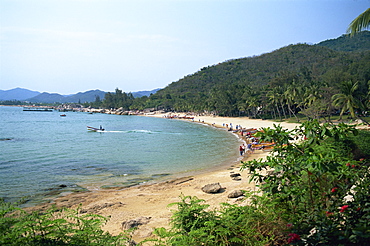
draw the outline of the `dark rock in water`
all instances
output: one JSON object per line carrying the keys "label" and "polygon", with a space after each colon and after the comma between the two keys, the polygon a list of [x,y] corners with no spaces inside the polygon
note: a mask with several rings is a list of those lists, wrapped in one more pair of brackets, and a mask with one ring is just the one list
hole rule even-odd
{"label": "dark rock in water", "polygon": [[244,195],[243,191],[239,190],[234,190],[233,192],[229,193],[228,198],[237,198],[241,196],[245,196]]}
{"label": "dark rock in water", "polygon": [[203,187],[202,186],[202,191],[206,193],[216,193],[220,192],[222,188],[220,184],[221,183],[211,183],[213,184],[208,184]]}
{"label": "dark rock in water", "polygon": [[139,217],[139,218],[126,221],[122,223],[122,229],[124,230],[128,230],[139,226],[142,225],[149,223],[151,217]]}
{"label": "dark rock in water", "polygon": [[231,178],[241,176],[241,174],[239,173],[234,173],[230,174],[230,176]]}
{"label": "dark rock in water", "polygon": [[58,186],[61,188],[64,188],[68,186],[64,184],[62,184]]}

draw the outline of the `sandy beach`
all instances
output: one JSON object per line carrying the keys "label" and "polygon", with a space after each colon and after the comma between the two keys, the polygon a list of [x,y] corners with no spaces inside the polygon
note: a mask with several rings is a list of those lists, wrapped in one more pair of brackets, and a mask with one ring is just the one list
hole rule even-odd
{"label": "sandy beach", "polygon": [[[236,190],[255,190],[255,184],[249,182],[248,171],[240,172],[240,164],[233,164],[221,170],[205,172],[191,176],[180,177],[176,179],[159,183],[143,185],[122,189],[105,189],[94,191],[69,194],[56,199],[52,204],[59,206],[70,207],[76,207],[81,203],[83,212],[99,214],[111,218],[103,229],[114,235],[116,235],[123,231],[121,223],[131,220],[141,219],[144,223],[134,233],[133,238],[137,243],[151,236],[153,228],[162,227],[168,227],[171,215],[176,206],[168,207],[168,204],[180,201],[180,195],[191,196],[196,196],[201,199],[205,200],[207,204],[211,205],[211,209],[220,205],[220,203],[227,202],[233,204],[246,204],[246,200],[235,198],[228,198],[228,194]],[[234,126],[239,125],[245,128],[251,128],[272,127],[274,123],[270,121],[260,120],[251,120],[245,117],[241,118],[232,118],[205,116],[195,116],[193,121],[207,124],[211,126],[225,128],[226,124]],[[224,188],[222,192],[214,194],[207,194],[200,189],[205,185],[218,182]],[[244,157],[243,161],[258,158],[263,158],[269,153],[257,149],[254,153]],[[291,129],[298,125],[289,123],[280,123],[284,128]],[[240,173],[240,180],[233,180],[229,175],[235,173]],[[36,209],[49,207],[50,203],[31,208]],[[164,115],[151,115],[154,117],[164,117]]]}

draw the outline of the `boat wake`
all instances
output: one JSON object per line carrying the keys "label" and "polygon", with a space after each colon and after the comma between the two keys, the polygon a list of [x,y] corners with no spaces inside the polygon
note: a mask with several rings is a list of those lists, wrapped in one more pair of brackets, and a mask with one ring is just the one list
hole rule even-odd
{"label": "boat wake", "polygon": [[104,130],[106,131],[96,131],[98,132],[113,133],[136,133],[151,134],[157,133],[158,132],[154,132],[149,130],[124,130],[126,131],[120,130],[114,130],[110,131]]}

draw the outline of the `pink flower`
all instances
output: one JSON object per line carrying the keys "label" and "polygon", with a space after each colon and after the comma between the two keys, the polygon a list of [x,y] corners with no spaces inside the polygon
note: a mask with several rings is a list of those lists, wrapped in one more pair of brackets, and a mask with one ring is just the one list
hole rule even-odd
{"label": "pink flower", "polygon": [[294,225],[292,223],[288,223],[286,226],[289,228],[290,228]]}
{"label": "pink flower", "polygon": [[291,233],[287,236],[289,236],[288,243],[292,243],[292,242],[300,240],[300,236],[299,235],[294,233]]}
{"label": "pink flower", "polygon": [[358,160],[361,161],[361,162],[365,160],[366,159],[362,158]]}
{"label": "pink flower", "polygon": [[333,193],[337,191],[338,189],[338,187],[335,187],[331,189],[332,194]]}
{"label": "pink flower", "polygon": [[345,211],[349,206],[347,205],[343,205],[340,210],[341,213]]}

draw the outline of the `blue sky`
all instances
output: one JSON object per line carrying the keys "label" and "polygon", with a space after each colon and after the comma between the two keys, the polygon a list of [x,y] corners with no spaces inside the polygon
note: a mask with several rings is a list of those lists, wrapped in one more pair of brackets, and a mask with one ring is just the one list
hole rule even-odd
{"label": "blue sky", "polygon": [[197,71],[201,68],[231,59],[252,56],[270,52],[290,44],[303,43],[314,44],[324,40],[336,38],[345,33],[350,22],[370,6],[370,0],[0,0],[0,89],[5,90],[20,87],[43,92],[70,94],[95,89],[114,91],[117,87],[126,92],[163,88],[169,84]]}

